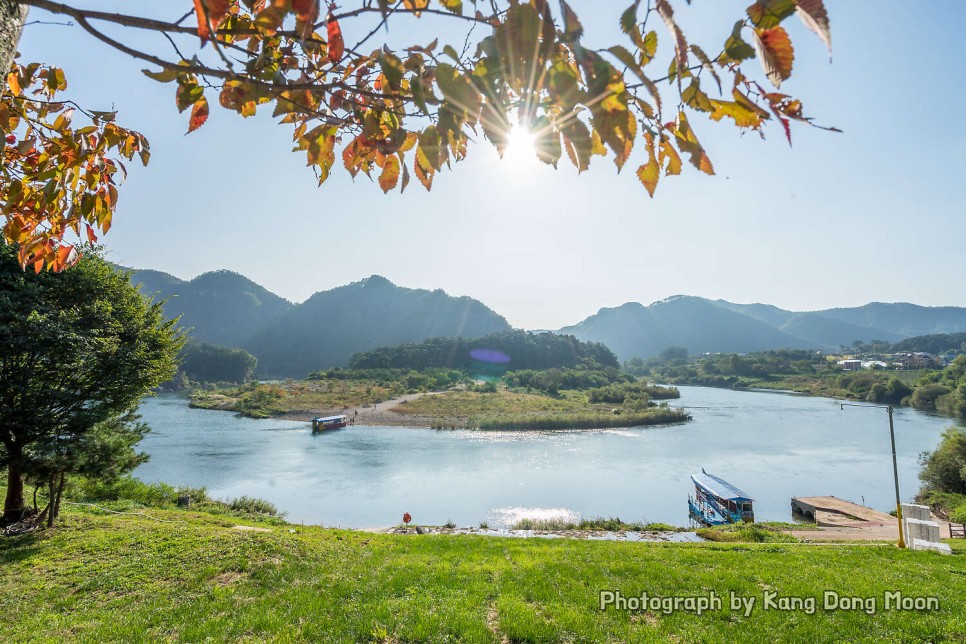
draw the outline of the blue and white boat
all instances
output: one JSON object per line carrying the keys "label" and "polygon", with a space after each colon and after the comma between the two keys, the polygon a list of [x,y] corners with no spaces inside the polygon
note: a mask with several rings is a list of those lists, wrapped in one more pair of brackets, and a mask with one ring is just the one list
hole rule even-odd
{"label": "blue and white boat", "polygon": [[690,475],[695,487],[694,496],[688,495],[689,517],[696,522],[708,526],[745,522],[754,523],[753,498],[724,479],[708,473],[702,468],[701,473]]}

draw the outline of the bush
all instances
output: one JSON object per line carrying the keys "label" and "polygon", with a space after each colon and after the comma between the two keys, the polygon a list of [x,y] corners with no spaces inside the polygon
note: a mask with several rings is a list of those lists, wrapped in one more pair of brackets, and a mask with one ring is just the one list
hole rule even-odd
{"label": "bush", "polygon": [[953,427],[948,429],[943,433],[942,440],[933,452],[925,452],[920,455],[920,462],[924,466],[919,475],[923,485],[923,492],[930,491],[959,494],[966,494],[966,431]]}
{"label": "bush", "polygon": [[227,502],[227,506],[232,510],[245,513],[271,516],[278,517],[283,515],[275,505],[265,500],[246,496],[242,496]]}

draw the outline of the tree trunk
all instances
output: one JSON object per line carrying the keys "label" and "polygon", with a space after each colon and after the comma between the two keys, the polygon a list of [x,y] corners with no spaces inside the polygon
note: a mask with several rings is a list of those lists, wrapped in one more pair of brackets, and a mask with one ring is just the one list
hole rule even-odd
{"label": "tree trunk", "polygon": [[0,71],[5,82],[6,76],[14,58],[26,18],[28,7],[21,5],[15,0],[0,0]]}
{"label": "tree trunk", "polygon": [[12,523],[20,520],[24,513],[24,486],[22,473],[15,463],[8,464],[7,491],[4,507],[3,518],[3,523]]}

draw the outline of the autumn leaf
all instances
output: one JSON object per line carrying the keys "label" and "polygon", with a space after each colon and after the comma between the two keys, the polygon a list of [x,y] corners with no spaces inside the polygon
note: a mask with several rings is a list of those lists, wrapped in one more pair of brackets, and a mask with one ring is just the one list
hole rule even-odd
{"label": "autumn leaf", "polygon": [[217,30],[227,15],[231,5],[231,0],[194,0],[194,9],[198,23],[198,33],[203,43],[210,39],[211,32]]}
{"label": "autumn leaf", "polygon": [[18,75],[14,72],[10,72],[7,77],[7,84],[10,91],[13,96],[19,96],[22,92],[19,82]]}
{"label": "autumn leaf", "polygon": [[378,180],[380,188],[386,193],[395,188],[398,183],[400,175],[400,163],[398,158],[394,155],[390,155],[385,158],[383,168]]}
{"label": "autumn leaf", "polygon": [[823,42],[827,45],[831,61],[832,44],[831,40],[830,23],[824,4],[823,0],[797,0],[796,12],[802,22],[811,30],[818,35]]}
{"label": "autumn leaf", "polygon": [[194,131],[201,127],[207,121],[209,114],[209,105],[207,99],[202,97],[193,105],[191,115],[189,121],[189,133]]}
{"label": "autumn leaf", "polygon": [[328,59],[331,63],[338,63],[341,59],[344,53],[344,42],[342,32],[338,22],[330,12],[327,19]]}
{"label": "autumn leaf", "polygon": [[756,49],[760,58],[764,72],[775,87],[780,87],[781,82],[791,76],[794,58],[794,51],[788,33],[781,27],[776,27],[763,30],[759,29],[754,31]]}
{"label": "autumn leaf", "polygon": [[645,164],[639,167],[637,171],[637,176],[652,198],[660,177],[660,167],[653,158]]}
{"label": "autumn leaf", "polygon": [[412,11],[417,18],[421,15],[421,10],[426,9],[429,3],[429,0],[403,0],[404,7],[408,10]]}
{"label": "autumn leaf", "polygon": [[307,39],[312,36],[314,29],[314,25],[319,15],[320,9],[319,0],[292,0],[292,7],[296,15],[298,31],[302,39]]}

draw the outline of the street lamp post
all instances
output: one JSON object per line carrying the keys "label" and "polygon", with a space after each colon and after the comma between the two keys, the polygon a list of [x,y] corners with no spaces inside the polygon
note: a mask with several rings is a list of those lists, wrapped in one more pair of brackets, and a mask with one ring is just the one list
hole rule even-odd
{"label": "street lamp post", "polygon": [[849,403],[840,403],[840,409],[844,410],[845,406],[861,407],[870,408],[868,407],[882,408],[886,409],[888,413],[894,477],[896,504],[896,509],[898,525],[898,548],[905,548],[906,546],[904,539],[902,517],[902,511],[898,479],[897,460],[895,443],[893,414],[894,410],[891,405],[864,405]]}

